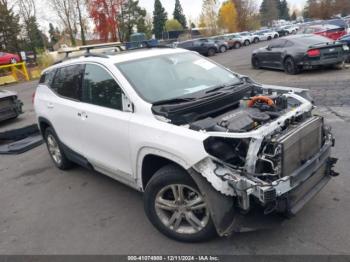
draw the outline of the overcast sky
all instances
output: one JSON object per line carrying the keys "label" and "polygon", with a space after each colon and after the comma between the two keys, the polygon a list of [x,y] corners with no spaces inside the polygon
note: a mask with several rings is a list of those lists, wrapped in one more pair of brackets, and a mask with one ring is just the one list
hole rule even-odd
{"label": "overcast sky", "polygon": [[[192,20],[196,20],[201,12],[201,8],[203,0],[180,0],[182,6],[184,10],[185,15]],[[164,7],[168,13],[168,16],[172,16],[175,0],[161,0],[161,2]],[[140,5],[145,8],[149,13],[153,13],[154,0],[139,0]],[[287,0],[291,9],[295,7],[301,9],[304,5],[306,1],[307,0]],[[254,0],[259,4],[259,6],[262,0]]]}
{"label": "overcast sky", "polygon": [[[48,31],[48,25],[50,22],[56,25],[60,23],[57,17],[53,15],[53,13],[47,5],[46,0],[35,0],[37,5],[38,10],[37,14],[40,26],[44,31]],[[201,10],[203,0],[180,0],[182,6],[187,19],[189,19],[193,22],[197,23]],[[154,0],[139,0],[140,6],[146,9],[149,15],[152,16],[153,8],[154,4]],[[161,1],[167,12],[170,19],[174,9],[175,0],[161,0]],[[290,9],[297,8],[301,10],[305,4],[306,0],[287,0],[289,4]],[[259,6],[262,0],[255,0]],[[225,0],[220,0],[218,1],[222,2]],[[16,0],[9,0],[14,1]]]}

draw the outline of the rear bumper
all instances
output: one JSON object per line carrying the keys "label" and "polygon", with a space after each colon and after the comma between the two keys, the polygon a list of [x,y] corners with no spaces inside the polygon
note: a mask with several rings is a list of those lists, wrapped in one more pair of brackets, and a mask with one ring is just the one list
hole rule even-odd
{"label": "rear bumper", "polygon": [[312,59],[304,59],[298,63],[298,65],[303,67],[304,68],[309,68],[323,66],[332,65],[341,63],[345,61],[348,55],[347,54],[343,54],[345,55],[336,58],[328,59],[310,60]]}

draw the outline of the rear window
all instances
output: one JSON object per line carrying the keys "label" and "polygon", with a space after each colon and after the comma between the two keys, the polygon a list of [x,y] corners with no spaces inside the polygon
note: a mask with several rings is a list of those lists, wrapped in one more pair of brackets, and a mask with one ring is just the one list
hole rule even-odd
{"label": "rear window", "polygon": [[83,80],[84,66],[82,65],[72,65],[57,69],[54,79],[52,83],[51,88],[61,96],[77,100],[80,100],[81,96],[82,78]]}

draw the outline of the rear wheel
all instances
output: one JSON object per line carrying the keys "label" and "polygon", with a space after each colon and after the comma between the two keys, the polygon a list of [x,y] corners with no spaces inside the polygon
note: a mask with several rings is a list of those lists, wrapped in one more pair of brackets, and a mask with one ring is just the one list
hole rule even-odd
{"label": "rear wheel", "polygon": [[259,42],[259,38],[254,38],[254,43],[258,43]]}
{"label": "rear wheel", "polygon": [[174,165],[167,165],[156,172],[146,187],[144,197],[144,206],[146,214],[150,221],[160,232],[173,239],[186,242],[197,242],[211,239],[216,236],[216,230],[211,218],[208,206],[204,197],[188,173],[181,168]]}
{"label": "rear wheel", "polygon": [[246,46],[250,45],[250,41],[249,40],[245,40],[244,43],[245,47]]}
{"label": "rear wheel", "polygon": [[251,64],[252,62],[252,67],[255,69],[260,69],[261,67],[259,59],[255,56],[253,58],[252,56]]}
{"label": "rear wheel", "polygon": [[69,160],[67,159],[61,145],[60,144],[59,140],[54,131],[51,127],[47,127],[45,131],[45,141],[50,155],[55,165],[60,169],[65,170],[70,168],[74,164]]}
{"label": "rear wheel", "polygon": [[279,37],[278,36],[276,33],[274,36],[275,39]]}
{"label": "rear wheel", "polygon": [[268,36],[267,40],[269,41],[273,38],[271,36]]}
{"label": "rear wheel", "polygon": [[207,54],[209,55],[207,56],[214,56],[216,54],[216,50],[212,48],[209,49]]}
{"label": "rear wheel", "polygon": [[234,48],[237,49],[239,49],[241,47],[241,43],[237,42],[234,44]]}
{"label": "rear wheel", "polygon": [[288,57],[288,59],[287,57],[284,63],[284,68],[286,73],[289,74],[294,75],[299,73],[300,71],[293,58],[292,57]]}
{"label": "rear wheel", "polygon": [[227,51],[227,47],[223,45],[220,47],[220,52],[223,53],[225,53]]}

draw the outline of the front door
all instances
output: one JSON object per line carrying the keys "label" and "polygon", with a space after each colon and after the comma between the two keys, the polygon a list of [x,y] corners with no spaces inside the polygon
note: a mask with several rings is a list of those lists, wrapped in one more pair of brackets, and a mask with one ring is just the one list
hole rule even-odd
{"label": "front door", "polygon": [[123,105],[122,101],[123,93],[119,85],[110,72],[106,68],[101,65],[95,64],[87,64],[85,68],[82,97],[83,106],[80,113],[81,118],[80,120],[83,124],[83,129],[81,134],[85,139],[84,155],[96,169],[110,176],[119,176],[117,178],[132,179],[132,168],[130,164],[129,133],[129,120],[132,113],[123,111]]}

